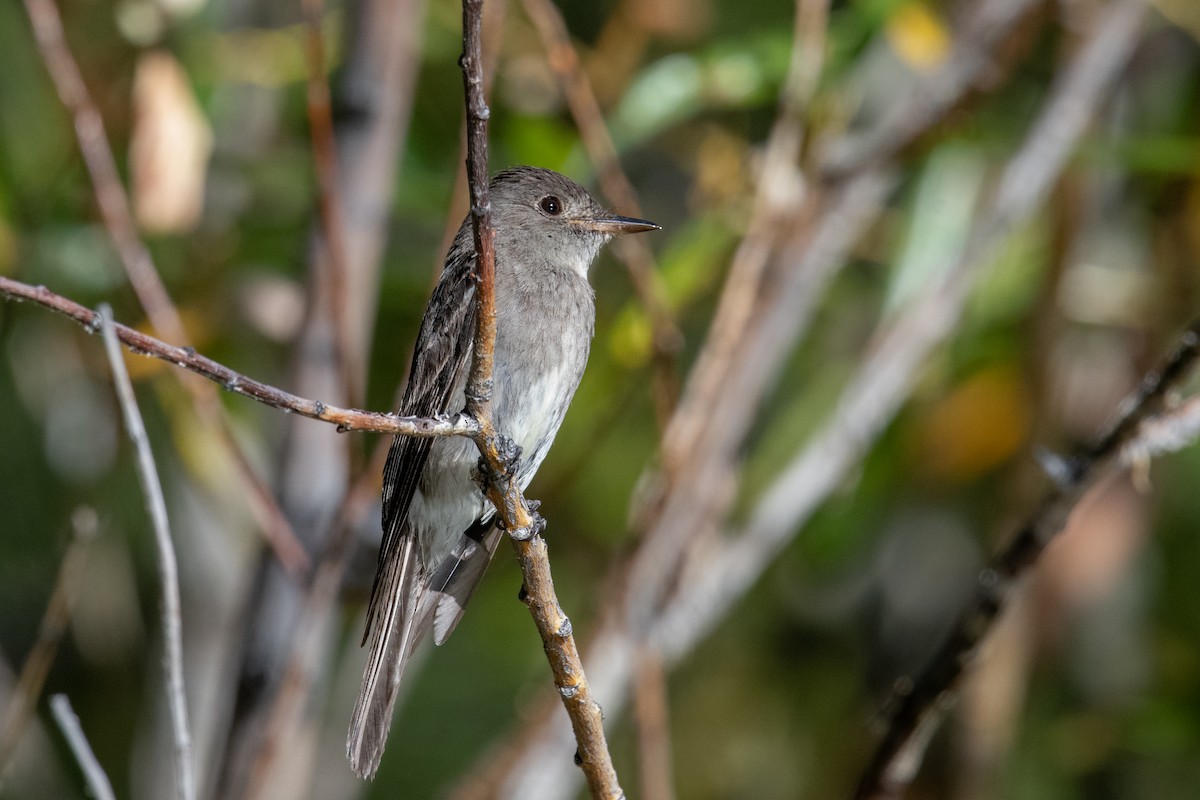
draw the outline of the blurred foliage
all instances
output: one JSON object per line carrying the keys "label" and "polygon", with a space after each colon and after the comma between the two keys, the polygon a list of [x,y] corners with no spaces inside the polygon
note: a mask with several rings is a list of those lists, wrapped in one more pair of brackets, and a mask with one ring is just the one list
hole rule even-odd
{"label": "blurred foliage", "polygon": [[[675,779],[680,798],[819,798],[847,796],[871,750],[878,701],[898,674],[919,667],[951,622],[978,565],[1039,497],[1043,481],[1031,457],[1035,445],[1062,450],[1094,434],[1125,392],[1200,307],[1200,28],[1187,0],[1162,0],[1126,76],[1042,213],[1013,236],[974,294],[956,336],[931,359],[913,396],[842,491],[824,506],[736,611],[669,679]],[[133,75],[138,56],[153,43],[179,59],[214,137],[202,217],[194,229],[150,237],[149,247],[200,351],[234,368],[286,389],[316,197],[304,106],[302,30],[296,5],[272,1],[61,3],[67,34],[127,174]],[[1133,495],[1126,553],[1100,591],[1078,602],[1062,593],[1059,574],[1037,575],[1028,685],[979,794],[964,790],[972,741],[952,722],[938,738],[913,797],[1076,798],[1192,798],[1200,784],[1200,517],[1200,451],[1190,450],[1153,465],[1149,493]],[[39,308],[0,305],[0,652],[5,672],[17,669],[34,640],[76,507],[95,507],[102,521],[76,617],[46,689],[68,693],[120,796],[149,796],[139,776],[153,754],[142,739],[158,711],[157,586],[148,525],[97,340]],[[791,46],[791,6],[778,0],[615,0],[563,5],[646,216],[664,225],[653,246],[667,295],[685,336],[681,375],[702,342],[730,256],[746,226],[760,148],[773,120]],[[979,197],[1015,148],[1098,0],[1042,4],[989,85],[898,158],[903,178],[886,211],[819,305],[818,322],[778,378],[744,454],[742,512],[827,416],[880,320],[908,303],[968,233]],[[588,372],[556,445],[528,494],[543,500],[558,589],[580,633],[605,600],[599,578],[630,546],[626,517],[635,485],[657,452],[645,316],[611,253],[596,265],[598,332]],[[72,131],[37,53],[20,3],[0,3],[0,272],[88,303],[111,302],[120,321],[145,326],[100,224]],[[516,596],[519,574],[502,551],[457,634],[414,678],[370,797],[430,797],[445,789],[548,688],[540,644]],[[396,179],[366,406],[390,408],[435,270],[460,153],[459,6],[433,0],[423,26],[423,57],[411,129]],[[809,117],[818,135],[877,118],[889,100],[943,62],[967,3],[903,0],[839,0],[831,8],[825,69]],[[189,561],[212,547],[251,553],[255,540],[243,505],[165,366],[130,359],[181,537],[206,537],[180,548],[188,622],[200,622],[219,590],[188,579]],[[531,25],[509,2],[491,120],[492,168],[534,162],[590,181],[592,169]],[[276,415],[241,398],[223,398],[248,449],[269,474],[279,442]],[[30,796],[83,796],[64,746],[54,744],[57,762]],[[618,724],[613,743],[628,790],[637,784],[632,725]],[[326,711],[335,764],[350,702],[335,697]],[[329,52],[340,58],[345,8],[327,13]],[[355,606],[344,615],[346,645],[360,626]]]}

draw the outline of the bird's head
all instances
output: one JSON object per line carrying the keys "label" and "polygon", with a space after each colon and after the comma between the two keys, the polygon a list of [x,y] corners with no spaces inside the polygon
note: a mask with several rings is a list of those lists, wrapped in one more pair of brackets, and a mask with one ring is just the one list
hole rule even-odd
{"label": "bird's head", "polygon": [[584,188],[572,180],[552,170],[530,167],[517,167],[498,173],[490,185],[489,196],[495,229],[498,261],[516,258],[518,263],[532,265],[547,264],[553,267],[568,266],[586,276],[588,268],[603,245],[615,236],[661,229],[658,225],[646,220],[615,215],[608,211]]}

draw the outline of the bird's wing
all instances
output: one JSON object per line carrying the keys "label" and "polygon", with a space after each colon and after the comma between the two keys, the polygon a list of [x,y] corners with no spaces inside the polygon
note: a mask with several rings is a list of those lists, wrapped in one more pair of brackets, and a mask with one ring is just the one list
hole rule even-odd
{"label": "bird's wing", "polygon": [[[399,684],[408,661],[432,621],[440,594],[429,590],[419,542],[406,524],[409,508],[433,440],[397,436],[391,447],[384,471],[383,506],[383,538],[368,610],[364,640],[371,639],[370,652],[347,736],[347,754],[357,775],[371,778],[378,768],[391,722]],[[448,411],[447,406],[468,371],[475,327],[474,291],[469,268],[474,254],[460,235],[452,251],[444,275],[433,293],[423,321],[400,414],[426,416]]]}
{"label": "bird's wing", "polygon": [[497,548],[502,533],[495,525],[491,517],[478,521],[460,537],[459,542],[429,579],[429,587],[434,593],[431,601],[434,605],[433,627],[435,644],[440,645],[446,641],[461,619],[467,604],[477,588]]}
{"label": "bird's wing", "polygon": [[[461,386],[469,369],[475,328],[474,287],[469,268],[473,258],[473,248],[459,245],[463,238],[460,234],[451,252],[445,272],[430,300],[423,319],[409,379],[399,413],[403,415],[428,416],[452,411],[448,407],[456,387]],[[408,534],[405,525],[411,502],[433,442],[430,438],[396,436],[391,446],[383,474],[382,538],[376,574],[368,607],[364,644],[381,606],[381,591],[388,572],[402,569],[397,557]]]}

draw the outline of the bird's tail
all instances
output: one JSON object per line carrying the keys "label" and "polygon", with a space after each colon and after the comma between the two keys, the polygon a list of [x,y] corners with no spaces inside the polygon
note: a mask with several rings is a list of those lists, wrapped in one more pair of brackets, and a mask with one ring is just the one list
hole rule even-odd
{"label": "bird's tail", "polygon": [[408,535],[402,540],[399,556],[388,565],[378,587],[369,655],[347,737],[347,755],[356,774],[364,778],[372,778],[379,767],[391,723],[399,685],[407,663],[432,622],[437,600],[427,591],[423,565],[415,536]]}

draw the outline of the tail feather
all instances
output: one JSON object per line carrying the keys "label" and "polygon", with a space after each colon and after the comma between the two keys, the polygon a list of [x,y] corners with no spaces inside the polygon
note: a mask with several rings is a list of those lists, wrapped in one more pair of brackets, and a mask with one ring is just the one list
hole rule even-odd
{"label": "tail feather", "polygon": [[402,543],[399,555],[388,567],[380,583],[372,626],[370,651],[347,737],[347,755],[356,774],[364,778],[372,778],[379,767],[391,723],[399,685],[408,661],[432,623],[438,595],[427,591],[424,571],[415,537],[408,535]]}

